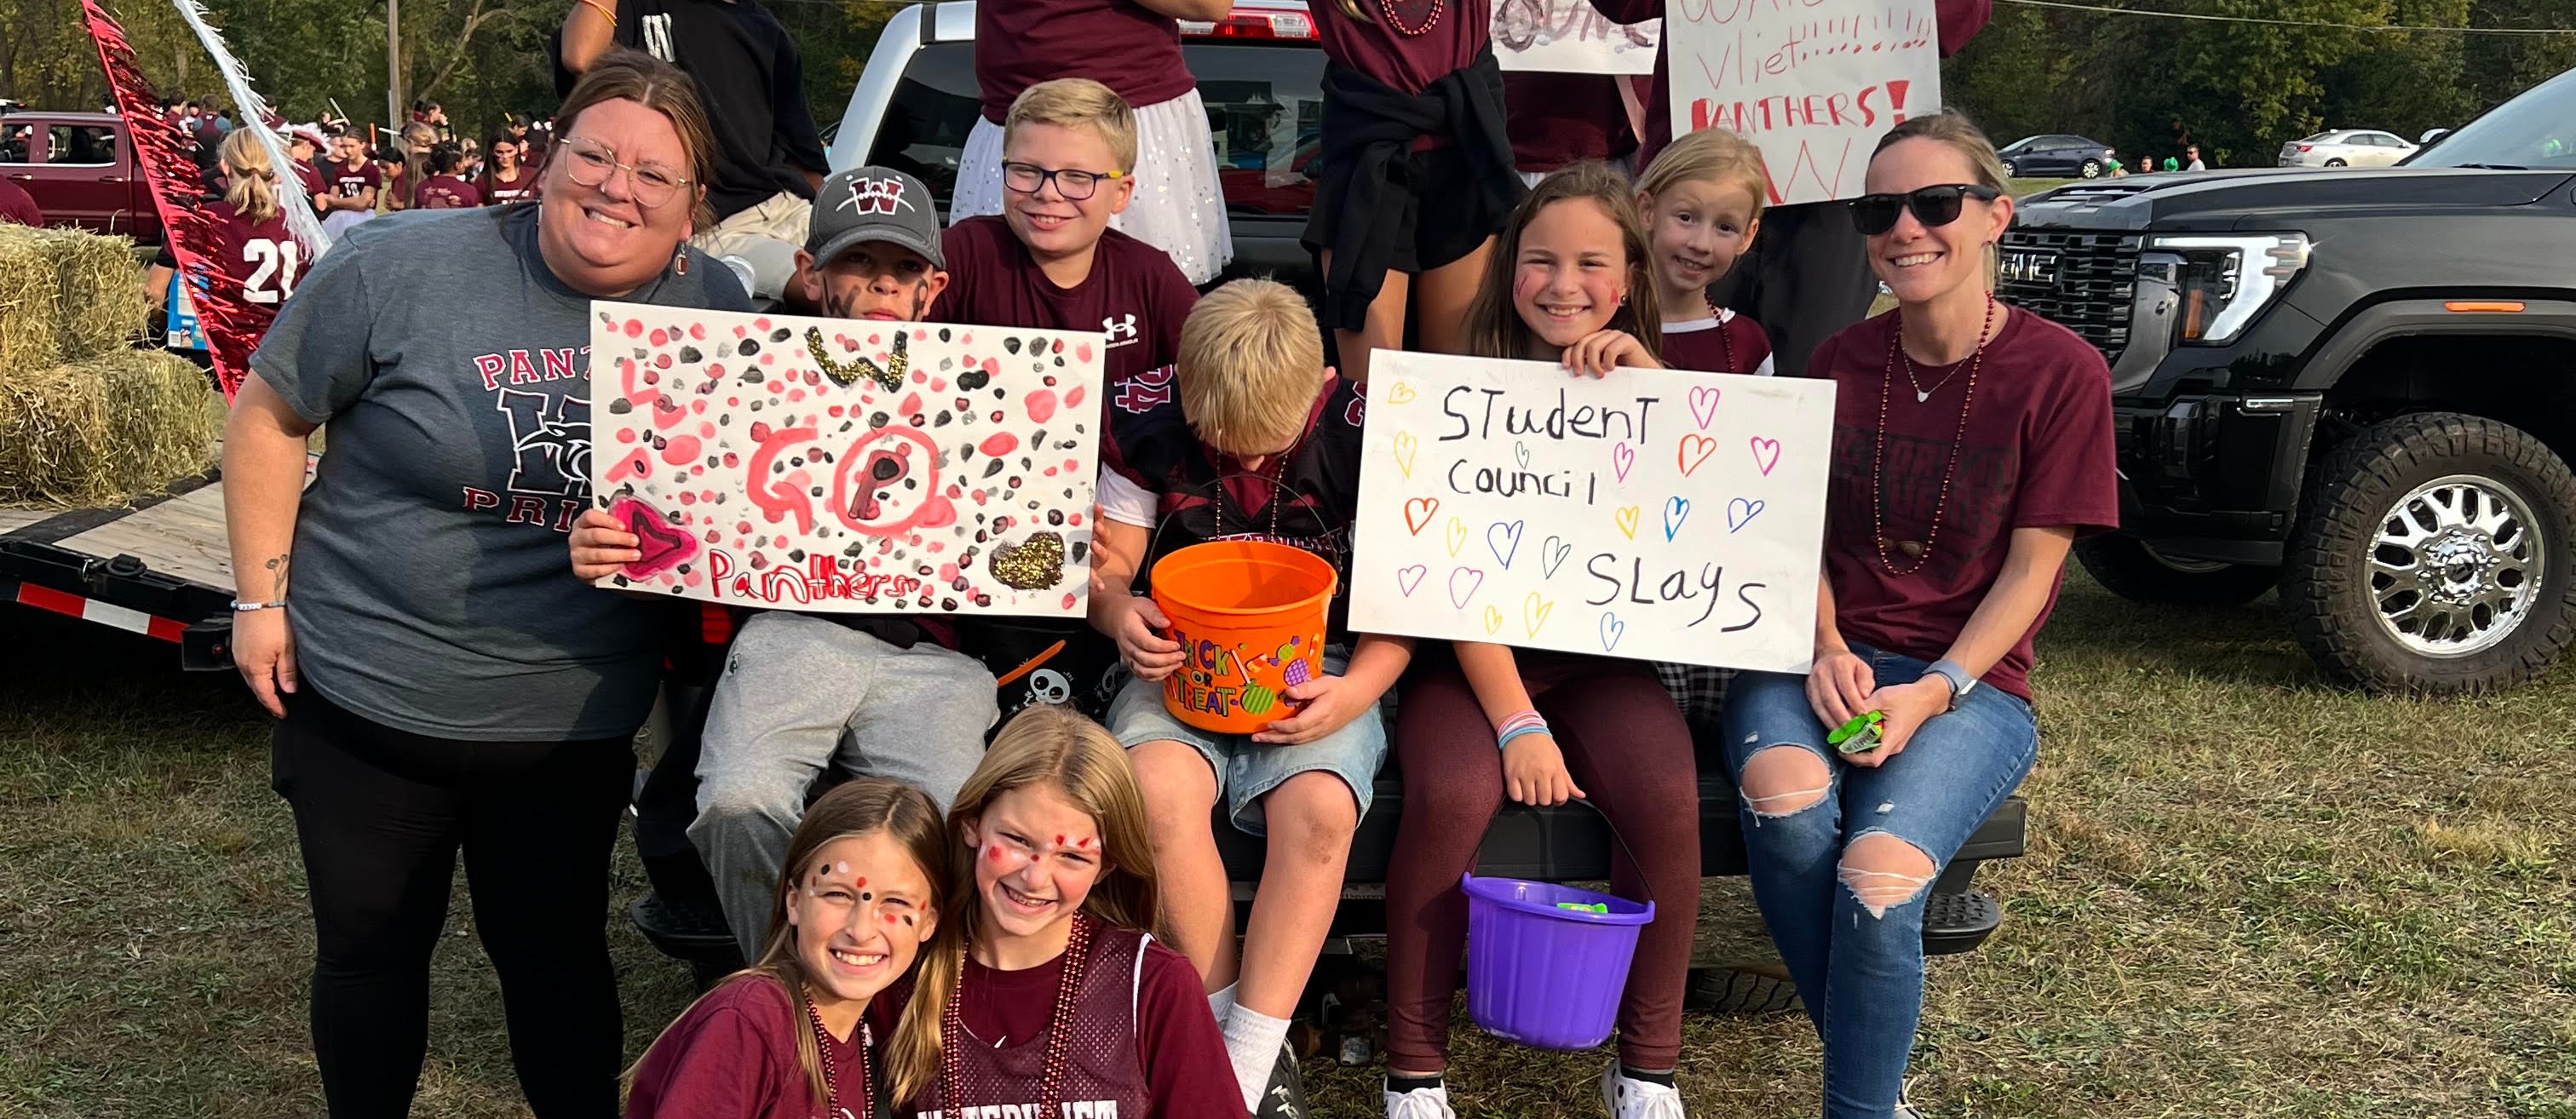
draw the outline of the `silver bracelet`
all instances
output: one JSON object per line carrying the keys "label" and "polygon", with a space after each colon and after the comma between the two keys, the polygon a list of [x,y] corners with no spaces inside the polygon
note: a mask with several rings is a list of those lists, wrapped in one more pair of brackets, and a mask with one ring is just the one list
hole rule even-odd
{"label": "silver bracelet", "polygon": [[239,600],[234,600],[231,604],[232,610],[237,613],[244,613],[272,609],[284,609],[288,603],[284,600],[265,602],[246,602]]}

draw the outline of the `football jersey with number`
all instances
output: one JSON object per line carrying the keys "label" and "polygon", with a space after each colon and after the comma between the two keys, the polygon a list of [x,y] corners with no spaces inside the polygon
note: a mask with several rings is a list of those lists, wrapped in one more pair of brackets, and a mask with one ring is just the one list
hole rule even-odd
{"label": "football jersey with number", "polygon": [[225,280],[240,287],[242,306],[251,312],[259,335],[264,335],[270,322],[292,292],[306,265],[303,248],[290,234],[282,213],[271,216],[266,222],[252,222],[225,201],[209,202],[206,214],[215,231],[218,250],[215,263]]}

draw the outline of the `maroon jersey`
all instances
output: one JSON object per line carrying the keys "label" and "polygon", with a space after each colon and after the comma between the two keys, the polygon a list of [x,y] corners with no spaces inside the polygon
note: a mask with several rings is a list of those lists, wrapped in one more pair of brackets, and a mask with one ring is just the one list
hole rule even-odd
{"label": "maroon jersey", "polygon": [[329,183],[322,171],[309,163],[296,161],[289,165],[304,188],[308,199],[318,199],[330,189]]}
{"label": "maroon jersey", "polygon": [[414,208],[428,210],[474,208],[483,205],[482,195],[474,185],[452,175],[440,175],[427,178],[420,183],[414,194]]}
{"label": "maroon jersey", "polygon": [[984,118],[999,125],[1013,100],[1032,84],[1059,78],[1087,78],[1108,86],[1137,109],[1178,97],[1195,89],[1195,80],[1183,60],[1176,21],[1131,0],[990,0],[977,6],[975,66]]}
{"label": "maroon jersey", "polygon": [[206,214],[215,232],[218,249],[214,263],[228,280],[240,286],[243,306],[254,313],[258,332],[264,334],[269,323],[293,290],[309,261],[304,259],[302,245],[292,237],[281,212],[258,224],[251,222],[228,203],[217,200],[208,204]]}
{"label": "maroon jersey", "polygon": [[1057,287],[1000,216],[979,216],[952,226],[943,234],[943,249],[951,279],[930,312],[932,321],[969,325],[1100,332],[1107,335],[1104,380],[1111,398],[1122,404],[1171,398],[1170,369],[1175,364],[1181,325],[1198,300],[1196,291],[1164,252],[1116,230],[1103,231],[1088,278],[1072,288]]}
{"label": "maroon jersey", "polygon": [[1505,72],[1506,126],[1518,172],[1550,172],[1582,160],[1621,160],[1638,146],[1618,84],[1623,76],[1542,72]]}
{"label": "maroon jersey", "polygon": [[514,177],[504,177],[497,172],[489,171],[482,177],[481,191],[485,205],[499,205],[538,198],[537,174],[531,166],[523,164]]}
{"label": "maroon jersey", "polygon": [[371,162],[363,161],[354,168],[343,164],[333,164],[330,168],[332,190],[338,197],[355,198],[369,189],[380,189],[383,184],[383,176]]}
{"label": "maroon jersey", "polygon": [[859,1085],[866,1084],[870,1095],[881,1095],[881,1073],[872,1067],[870,1025],[862,1021],[847,1039],[830,1038],[822,1056],[831,1063],[831,1085],[844,1095],[830,1114],[816,1099],[798,1053],[798,1034],[814,1032],[809,1019],[798,1013],[777,981],[761,974],[728,980],[690,1007],[637,1064],[624,1115],[629,1119],[840,1119],[852,1115],[883,1115],[863,1100]]}
{"label": "maroon jersey", "polygon": [[[1374,14],[1368,22],[1353,21],[1322,6],[1312,6],[1320,44],[1330,61],[1356,70],[1382,84],[1408,94],[1418,94],[1439,79],[1472,63],[1489,45],[1492,0],[1358,0]],[[1408,35],[1389,26],[1388,13],[1405,31],[1420,30],[1420,35]]]}
{"label": "maroon jersey", "polygon": [[1773,374],[1772,348],[1764,331],[1748,317],[1725,309],[1710,317],[1684,322],[1667,322],[1662,325],[1662,361],[1666,368],[1701,372],[1769,375]]}
{"label": "maroon jersey", "polygon": [[[1962,438],[1959,434],[1969,364],[1888,368],[1897,315],[1886,313],[1848,328],[1818,346],[1807,370],[1837,384],[1823,567],[1834,597],[1835,622],[1845,639],[1928,661],[1944,656],[2004,569],[2013,529],[2069,526],[2086,533],[2117,527],[2118,511],[2108,370],[2100,353],[2069,330],[2029,312],[2016,311],[1985,348]],[[2027,701],[2033,638],[2055,606],[2055,586],[2048,605],[1983,680]],[[1883,515],[1894,575],[1875,544],[1874,514]],[[1937,511],[1940,531],[1917,561],[1902,544],[1927,541]],[[1916,383],[1930,391],[1918,401]]]}
{"label": "maroon jersey", "polygon": [[[1197,973],[1187,959],[1134,930],[1098,924],[1092,933],[1090,952],[1074,1002],[1074,1020],[1062,1092],[1062,1116],[1089,1119],[1242,1119],[1247,1113]],[[1038,967],[1004,973],[967,960],[962,981],[961,1106],[952,1110],[935,1083],[912,1102],[916,1119],[988,1119],[1037,1115],[1062,956]],[[914,981],[908,976],[880,998],[873,1012],[880,1027],[898,1018]]]}

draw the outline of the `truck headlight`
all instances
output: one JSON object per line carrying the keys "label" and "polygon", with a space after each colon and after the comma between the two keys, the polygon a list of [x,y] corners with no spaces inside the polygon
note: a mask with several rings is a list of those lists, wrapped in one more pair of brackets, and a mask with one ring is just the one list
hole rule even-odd
{"label": "truck headlight", "polygon": [[2165,262],[2175,277],[2179,302],[2179,342],[2199,344],[2222,344],[2235,340],[2309,262],[2311,243],[2304,233],[2243,235],[2170,235],[2151,238],[2147,248],[2157,255],[2171,258]]}

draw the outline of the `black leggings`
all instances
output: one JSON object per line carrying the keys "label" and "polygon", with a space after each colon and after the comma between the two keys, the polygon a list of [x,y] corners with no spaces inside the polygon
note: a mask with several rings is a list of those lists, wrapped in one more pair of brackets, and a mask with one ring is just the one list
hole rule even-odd
{"label": "black leggings", "polygon": [[273,787],[294,809],[318,941],[310,1012],[315,1051],[332,1119],[398,1119],[409,1112],[427,1046],[429,963],[445,920],[457,852],[464,853],[476,928],[500,980],[514,1064],[531,1109],[541,1119],[609,1119],[617,1114],[623,1027],[606,939],[610,857],[635,767],[629,738],[563,742],[468,742],[428,738],[376,724],[325,700],[307,684],[273,734]]}

